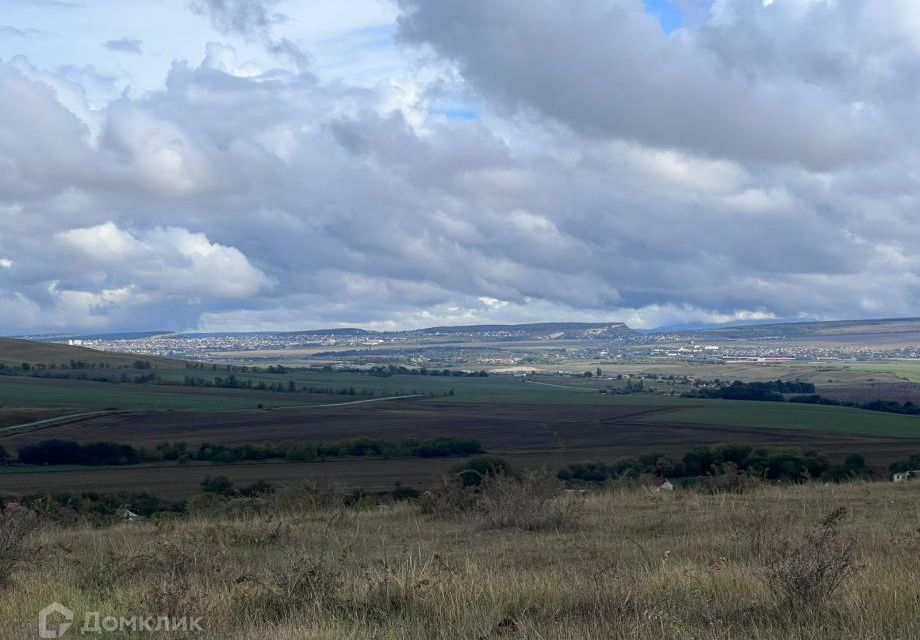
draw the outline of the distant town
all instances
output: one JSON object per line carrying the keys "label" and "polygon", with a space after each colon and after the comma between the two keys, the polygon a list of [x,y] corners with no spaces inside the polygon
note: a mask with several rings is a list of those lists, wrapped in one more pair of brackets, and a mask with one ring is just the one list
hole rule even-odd
{"label": "distant town", "polygon": [[410,331],[372,332],[356,329],[334,329],[298,332],[187,334],[172,333],[67,337],[44,337],[45,341],[88,347],[103,351],[239,364],[269,364],[275,362],[292,362],[307,366],[361,366],[396,365],[480,369],[550,368],[581,363],[678,362],[711,363],[763,363],[884,360],[920,358],[920,348],[915,343],[903,345],[854,343],[775,336],[727,337],[717,332],[694,331],[678,332],[638,332],[622,324],[549,323],[528,325],[498,325],[463,327],[443,327]]}

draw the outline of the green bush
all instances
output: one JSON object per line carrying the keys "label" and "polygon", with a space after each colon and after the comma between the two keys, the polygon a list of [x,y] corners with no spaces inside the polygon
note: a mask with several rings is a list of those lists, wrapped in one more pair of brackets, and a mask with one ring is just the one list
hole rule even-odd
{"label": "green bush", "polygon": [[476,486],[481,484],[485,478],[511,474],[511,467],[506,461],[499,457],[495,456],[480,456],[471,459],[463,463],[452,468],[449,472],[459,478],[461,482],[464,486]]}
{"label": "green bush", "polygon": [[212,476],[208,475],[201,481],[200,486],[202,492],[211,493],[218,495],[232,495],[234,492],[234,484],[230,479],[225,476]]}

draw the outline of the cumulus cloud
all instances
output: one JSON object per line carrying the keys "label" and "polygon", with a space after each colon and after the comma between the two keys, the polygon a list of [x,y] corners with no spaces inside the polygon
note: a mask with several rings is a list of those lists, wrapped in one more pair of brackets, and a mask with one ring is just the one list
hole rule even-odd
{"label": "cumulus cloud", "polygon": [[94,227],[74,229],[58,233],[56,237],[63,250],[70,250],[78,255],[85,268],[98,271],[102,279],[128,282],[123,288],[108,291],[127,293],[139,285],[167,295],[186,294],[211,298],[246,298],[270,287],[271,281],[266,275],[252,265],[238,249],[210,242],[204,234],[191,232],[183,228],[154,228],[139,236],[121,229],[111,221]]}
{"label": "cumulus cloud", "polygon": [[112,106],[107,120],[106,141],[111,149],[122,154],[126,163],[131,164],[132,173],[142,186],[156,193],[175,196],[192,194],[207,188],[212,183],[212,172],[205,154],[189,133],[169,120],[158,117],[154,112],[125,103]]}
{"label": "cumulus cloud", "polygon": [[[50,328],[290,329],[345,324],[379,328],[468,322],[566,320],[623,320],[637,326],[766,318],[907,315],[920,313],[919,162],[912,119],[917,99],[913,3],[891,2],[892,19],[867,0],[841,4],[802,0],[697,2],[692,26],[666,34],[638,0],[515,2],[511,0],[402,0],[401,37],[421,50],[424,72],[359,86],[283,69],[267,69],[242,52],[281,41],[274,4],[198,2],[229,42],[202,42],[197,60],[176,60],[160,89],[99,104],[86,96],[87,78],[18,58],[0,63],[0,257],[1,332],[10,333]],[[477,105],[474,118],[446,117],[436,103],[445,94]]]}
{"label": "cumulus cloud", "polygon": [[275,0],[195,0],[191,5],[195,12],[209,16],[215,26],[224,33],[236,32],[249,37],[263,36],[267,35],[273,24],[278,18],[271,16],[270,7],[275,4]]}
{"label": "cumulus cloud", "polygon": [[525,4],[512,0],[398,0],[404,12],[400,20],[401,34],[406,41],[429,44],[437,53],[455,62],[466,80],[511,108],[532,108],[585,133],[633,140],[658,147],[757,161],[793,163],[821,170],[878,156],[903,140],[892,119],[917,98],[917,84],[903,85],[904,73],[915,74],[918,38],[908,26],[918,21],[916,3],[899,1],[884,7],[868,0],[840,3],[817,0],[784,0],[772,4],[740,0],[714,2],[709,19],[697,29],[666,34],[641,0],[603,0],[599,2],[548,0]]}
{"label": "cumulus cloud", "polygon": [[225,34],[238,34],[247,39],[261,41],[268,51],[277,57],[291,62],[301,71],[306,70],[310,63],[310,56],[294,42],[288,38],[278,37],[274,34],[274,27],[287,21],[286,15],[272,11],[272,7],[276,4],[276,0],[194,0],[190,6],[196,13],[208,16],[216,29]]}

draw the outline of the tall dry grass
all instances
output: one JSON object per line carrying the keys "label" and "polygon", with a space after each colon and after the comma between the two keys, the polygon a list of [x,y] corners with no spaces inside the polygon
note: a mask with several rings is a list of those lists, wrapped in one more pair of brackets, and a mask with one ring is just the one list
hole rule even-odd
{"label": "tall dry grass", "polygon": [[[0,638],[34,638],[36,612],[51,601],[59,601],[78,612],[99,611],[104,615],[201,615],[207,638],[352,639],[635,638],[641,639],[920,638],[920,485],[852,484],[763,487],[741,494],[653,493],[643,489],[613,490],[581,497],[576,508],[539,486],[531,496],[523,485],[509,485],[473,509],[431,514],[412,503],[344,508],[327,501],[297,500],[287,493],[281,507],[239,505],[175,522],[93,528],[42,528],[17,532],[16,561],[0,600]],[[565,513],[572,522],[557,522],[557,513]]]}

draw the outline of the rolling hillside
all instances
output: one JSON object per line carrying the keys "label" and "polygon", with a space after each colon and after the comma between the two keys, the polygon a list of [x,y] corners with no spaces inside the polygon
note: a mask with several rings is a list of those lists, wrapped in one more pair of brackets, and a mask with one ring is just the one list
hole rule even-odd
{"label": "rolling hillside", "polygon": [[104,352],[82,347],[7,338],[0,338],[0,364],[18,366],[24,363],[31,365],[59,366],[63,365],[70,366],[71,361],[77,361],[94,365],[105,365],[113,368],[130,367],[138,360],[148,361],[153,368],[183,366],[180,362],[163,358]]}
{"label": "rolling hillside", "polygon": [[912,338],[920,334],[920,318],[900,318],[893,319],[855,320],[761,324],[698,330],[691,333],[707,339],[752,339],[775,338],[824,338],[829,339],[849,337],[862,337],[867,338],[883,336],[891,338],[901,336]]}

